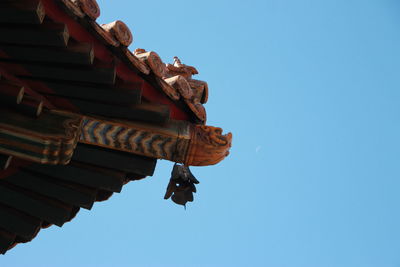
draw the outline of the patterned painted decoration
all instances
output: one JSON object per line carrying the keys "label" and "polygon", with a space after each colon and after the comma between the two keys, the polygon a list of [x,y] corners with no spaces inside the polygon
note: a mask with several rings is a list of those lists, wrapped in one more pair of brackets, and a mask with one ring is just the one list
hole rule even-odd
{"label": "patterned painted decoration", "polygon": [[79,134],[82,120],[81,116],[75,115],[70,113],[55,111],[43,112],[39,118],[33,118],[8,110],[1,110],[0,123],[0,152],[9,155],[44,164],[67,164],[70,160],[79,138]]}
{"label": "patterned painted decoration", "polygon": [[150,125],[127,122],[103,121],[96,118],[84,117],[80,142],[132,153],[154,158],[165,159],[177,162],[183,162],[190,142],[188,125],[183,123],[173,122],[167,127],[160,128]]}

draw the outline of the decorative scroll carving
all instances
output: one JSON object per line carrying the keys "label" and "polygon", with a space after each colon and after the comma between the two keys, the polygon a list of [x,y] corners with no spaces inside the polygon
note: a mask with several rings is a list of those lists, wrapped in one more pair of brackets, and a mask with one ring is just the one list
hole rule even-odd
{"label": "decorative scroll carving", "polygon": [[81,116],[59,111],[55,111],[43,112],[39,118],[31,118],[9,110],[1,110],[0,123],[0,153],[15,156],[27,160],[45,164],[67,164],[70,160],[79,138],[80,131],[82,120]]}
{"label": "decorative scroll carving", "polygon": [[186,165],[203,166],[216,164],[228,155],[231,144],[232,134],[222,135],[222,129],[209,126],[194,125],[184,121],[172,121],[163,127],[151,125],[114,120],[109,121],[91,117],[85,117],[79,142],[99,146],[154,158],[165,159],[175,162],[183,163]]}
{"label": "decorative scroll carving", "polygon": [[96,20],[100,15],[100,9],[96,1],[97,0],[70,0],[73,2],[78,6],[79,6],[84,13],[90,18],[94,20]]}
{"label": "decorative scroll carving", "polygon": [[132,42],[133,41],[133,37],[131,32],[127,25],[121,21],[118,20],[107,24],[103,24],[102,27],[106,32],[108,32],[114,36],[121,44],[125,46],[129,46]]}
{"label": "decorative scroll carving", "polygon": [[188,166],[205,166],[217,164],[229,155],[229,150],[231,146],[232,138],[232,134],[230,133],[223,135],[222,133],[222,129],[216,127],[200,125],[192,125],[191,132],[191,141],[189,147],[188,153],[185,160],[184,164]]}

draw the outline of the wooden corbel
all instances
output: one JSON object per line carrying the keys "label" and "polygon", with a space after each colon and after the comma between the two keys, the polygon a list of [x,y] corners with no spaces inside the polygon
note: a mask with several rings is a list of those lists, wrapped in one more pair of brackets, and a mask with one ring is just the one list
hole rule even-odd
{"label": "wooden corbel", "polygon": [[25,116],[20,113],[5,109],[2,109],[0,119],[0,153],[13,156],[27,160],[44,164],[67,164],[70,160],[79,138],[82,120],[82,116],[59,111],[49,111],[43,112],[39,118],[34,118],[29,116]]}
{"label": "wooden corbel", "polygon": [[232,136],[231,132],[223,136],[222,129],[210,126],[197,125],[184,121],[171,121],[164,126],[156,126],[148,124],[117,120],[108,120],[92,117],[84,117],[80,142],[91,145],[99,146],[154,158],[169,160],[175,162],[182,163],[188,166],[204,166],[216,164],[222,160],[229,154],[229,150],[231,146]]}

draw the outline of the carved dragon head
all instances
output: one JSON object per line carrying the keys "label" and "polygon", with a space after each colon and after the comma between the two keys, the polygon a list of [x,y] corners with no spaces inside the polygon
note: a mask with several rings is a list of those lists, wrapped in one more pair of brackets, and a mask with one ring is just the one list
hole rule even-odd
{"label": "carved dragon head", "polygon": [[232,135],[233,134],[229,133],[223,136],[221,128],[209,126],[200,125],[196,125],[192,128],[191,141],[186,159],[185,165],[190,166],[205,166],[217,164],[229,155],[229,150],[231,146],[232,140]]}

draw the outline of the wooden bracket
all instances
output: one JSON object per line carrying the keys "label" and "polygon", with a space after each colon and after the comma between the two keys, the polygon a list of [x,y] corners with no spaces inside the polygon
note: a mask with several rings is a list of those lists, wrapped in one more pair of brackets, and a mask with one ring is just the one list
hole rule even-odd
{"label": "wooden bracket", "polygon": [[17,157],[31,161],[46,164],[67,164],[70,160],[79,138],[82,120],[81,116],[60,111],[49,111],[43,112],[39,118],[34,118],[12,111],[6,110],[1,110],[0,123],[0,153]]}
{"label": "wooden bracket", "polygon": [[147,124],[116,120],[105,120],[93,117],[84,117],[81,137],[79,142],[87,144],[99,146],[111,149],[123,151],[153,158],[163,159],[195,166],[204,166],[216,164],[222,160],[229,154],[229,150],[231,146],[232,134],[222,135],[222,128],[192,124],[185,121],[171,121],[167,124],[163,126],[156,126]]}

